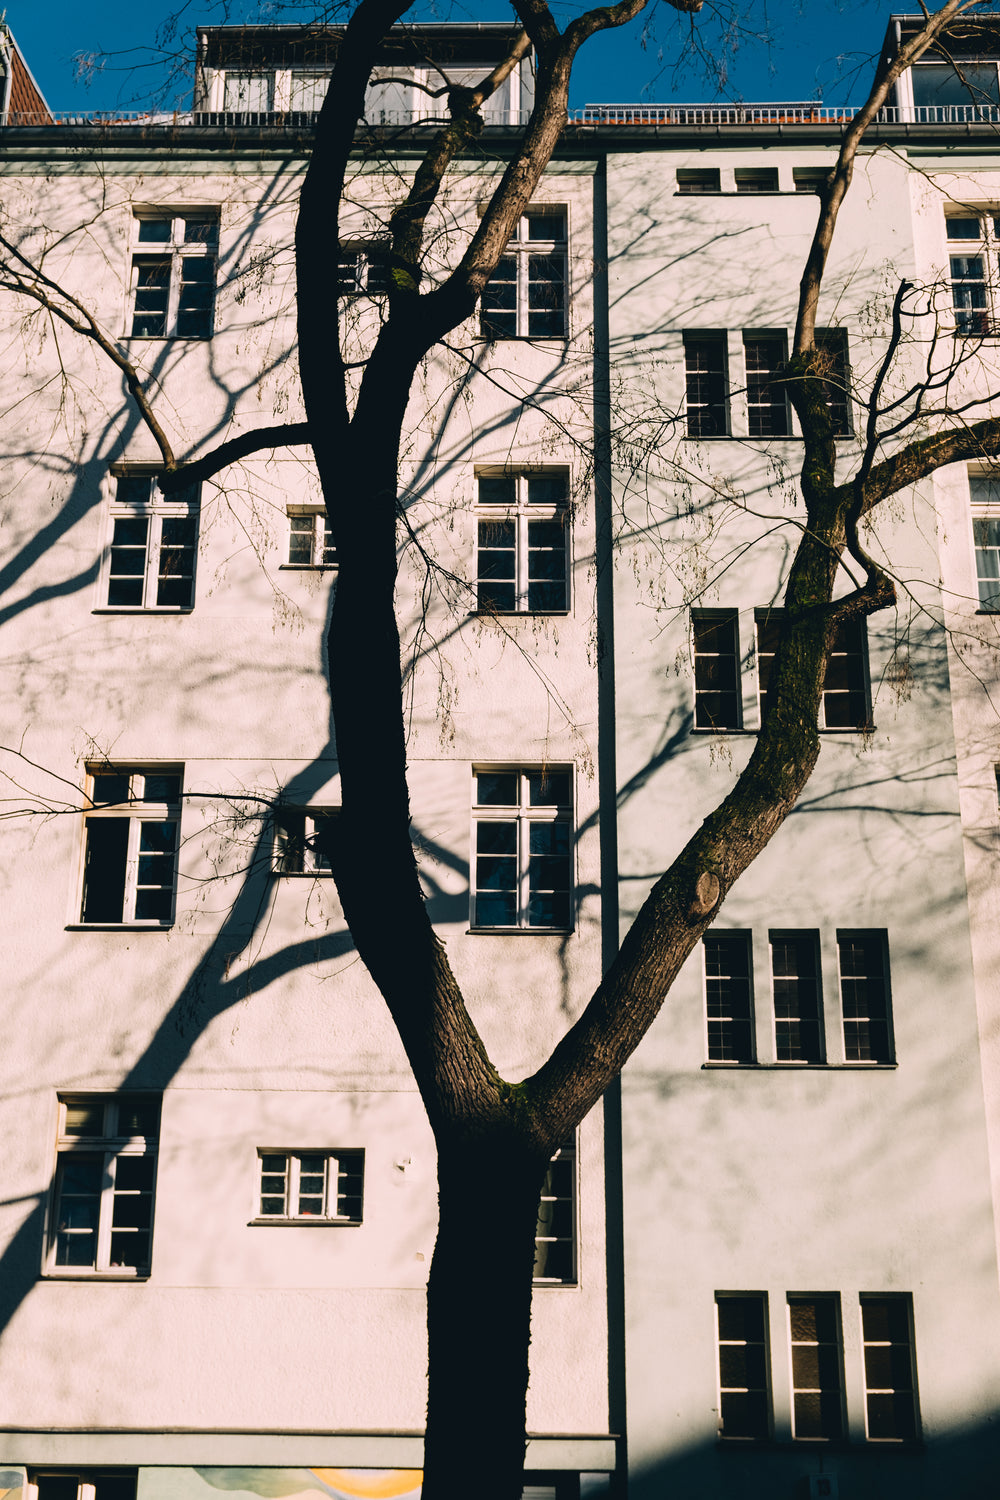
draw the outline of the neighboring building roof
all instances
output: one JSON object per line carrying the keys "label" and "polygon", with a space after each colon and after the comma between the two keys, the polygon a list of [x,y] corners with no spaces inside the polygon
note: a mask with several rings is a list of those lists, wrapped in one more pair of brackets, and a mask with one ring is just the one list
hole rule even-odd
{"label": "neighboring building roof", "polygon": [[11,116],[18,116],[24,123],[39,124],[53,123],[52,114],[8,26],[0,20],[0,68],[2,72],[2,100],[0,104],[0,122],[7,123]]}
{"label": "neighboring building roof", "polygon": [[[345,29],[341,27],[279,25],[231,26],[198,27],[200,63],[206,67],[253,67],[333,64]],[[400,62],[419,63],[428,60],[427,36],[433,38],[433,56],[436,61],[477,63],[502,59],[520,28],[508,22],[459,24],[445,23],[422,24],[418,27],[394,26],[379,47],[376,63]]]}

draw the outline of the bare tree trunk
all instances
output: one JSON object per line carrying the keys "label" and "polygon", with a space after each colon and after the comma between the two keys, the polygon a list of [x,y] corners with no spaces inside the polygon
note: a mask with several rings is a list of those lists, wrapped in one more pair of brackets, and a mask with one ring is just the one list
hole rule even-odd
{"label": "bare tree trunk", "polygon": [[527,1149],[506,1130],[485,1139],[467,1131],[449,1131],[438,1139],[439,1225],[428,1287],[429,1391],[422,1500],[451,1500],[474,1495],[476,1500],[520,1500],[525,1449],[525,1416],[534,1244],[539,1197],[548,1159],[536,1148]]}

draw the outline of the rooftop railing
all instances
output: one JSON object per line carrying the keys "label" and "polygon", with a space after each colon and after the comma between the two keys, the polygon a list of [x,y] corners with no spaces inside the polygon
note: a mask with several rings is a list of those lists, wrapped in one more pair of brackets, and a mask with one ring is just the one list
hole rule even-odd
{"label": "rooftop railing", "polygon": [[[830,106],[807,102],[764,104],[597,104],[570,111],[569,122],[576,125],[679,126],[780,125],[844,125],[858,114],[858,106]],[[108,127],[166,127],[201,126],[233,128],[260,128],[274,125],[306,130],[315,126],[319,110],[155,112],[153,111],[10,111],[0,124],[15,127],[65,126]],[[969,105],[886,106],[878,113],[878,122],[886,124],[947,125],[1000,124],[1000,105]],[[447,116],[418,111],[377,110],[364,123],[368,126],[398,128],[441,123]],[[506,112],[503,119],[487,119],[486,124],[524,125],[529,115],[523,112]]]}

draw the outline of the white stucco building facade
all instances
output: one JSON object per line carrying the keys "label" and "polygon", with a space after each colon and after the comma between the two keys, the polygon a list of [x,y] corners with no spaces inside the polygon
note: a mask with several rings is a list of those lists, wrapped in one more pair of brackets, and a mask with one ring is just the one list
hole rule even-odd
{"label": "white stucco building facade", "polygon": [[[3,339],[6,675],[18,731],[7,736],[4,935],[9,1015],[3,1072],[0,1490],[34,1485],[43,1500],[204,1499],[212,1488],[243,1494],[406,1495],[418,1492],[425,1387],[424,1290],[436,1219],[433,1139],[387,1011],[352,950],[333,887],[308,840],[340,800],[322,654],[335,567],[307,449],[249,459],[168,503],[151,482],[159,456],[105,357],[12,297],[0,305]],[[822,757],[798,811],[737,887],[614,1091],[554,1163],[534,1297],[528,1464],[536,1494],[563,1500],[608,1490],[640,1496],[977,1496],[994,1470],[1000,1307],[994,1213],[1000,1128],[993,868],[997,831],[994,625],[977,592],[969,477],[952,468],[888,503],[873,536],[901,583],[898,607],[843,644],[828,679]],[[419,548],[406,547],[402,569],[412,807],[430,908],[492,1057],[510,1079],[532,1072],[585,1003],[645,889],[735,780],[757,728],[774,610],[799,523],[793,479],[802,444],[766,376],[785,355],[816,205],[810,184],[834,160],[843,120],[776,110],[767,118],[586,121],[570,127],[509,256],[512,288],[431,362],[413,397],[402,473],[408,525],[443,569],[430,594]],[[285,27],[252,35],[204,32],[193,116],[126,127],[10,125],[0,141],[7,229],[139,361],[175,450],[192,455],[256,425],[302,417],[294,366],[293,218],[327,51]],[[920,80],[869,138],[841,222],[822,303],[847,472],[898,278],[933,280],[949,267],[944,215],[977,219],[989,253],[1000,166],[989,119],[930,118]],[[360,342],[378,309],[380,232],[419,156],[421,99],[396,82],[372,89],[369,113],[392,147],[359,155],[347,235],[331,268]],[[488,193],[532,94],[525,64],[487,119],[486,150],[455,172],[434,244],[442,265]],[[493,62],[505,28],[430,29],[462,82]],[[400,41],[385,70],[427,81]],[[545,890],[530,884],[532,838],[550,859]]]}

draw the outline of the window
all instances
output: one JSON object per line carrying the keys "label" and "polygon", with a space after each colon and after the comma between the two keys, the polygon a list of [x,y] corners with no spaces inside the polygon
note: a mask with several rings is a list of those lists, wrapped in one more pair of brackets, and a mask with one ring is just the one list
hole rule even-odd
{"label": "window", "polygon": [[738,618],[736,610],[721,611],[692,611],[691,621],[694,657],[695,695],[695,727],[717,731],[738,730],[741,726],[740,676],[739,669]]}
{"label": "window", "polygon": [[866,1399],[867,1433],[869,1440],[893,1442],[914,1441],[918,1434],[917,1407],[914,1371],[911,1298],[904,1294],[875,1296],[862,1293],[861,1303]]}
{"label": "window", "polygon": [[687,434],[692,437],[715,437],[728,435],[729,429],[728,391],[726,336],[723,332],[684,333],[686,386]]}
{"label": "window", "polygon": [[969,479],[979,607],[981,611],[993,613],[1000,612],[1000,479],[991,476],[970,474]]}
{"label": "window", "polygon": [[949,244],[949,271],[956,330],[959,335],[990,335],[996,331],[997,320],[995,316],[996,283],[994,273],[1000,248],[1000,217],[993,211],[978,213],[970,209],[965,215],[946,216],[946,233]]}
{"label": "window", "polygon": [[572,770],[565,767],[538,769],[479,769],[474,772],[475,869],[472,926],[477,929],[570,930],[572,878],[571,832],[572,820]]}
{"label": "window", "polygon": [[703,939],[709,1061],[751,1063],[755,1062],[755,1044],[753,1031],[751,934],[747,932],[707,932]]}
{"label": "window", "polygon": [[325,511],[313,509],[289,512],[289,540],[288,567],[317,569],[337,566],[337,550],[329,536]]}
{"label": "window", "polygon": [[887,942],[884,931],[837,931],[845,1053],[846,1061],[892,1063],[893,1053],[890,1025],[890,1003]]}
{"label": "window", "polygon": [[28,1471],[29,1495],[33,1494],[34,1500],[135,1500],[137,1479],[136,1470],[105,1470],[85,1469],[77,1470]]}
{"label": "window", "polygon": [[718,1293],[716,1297],[719,1379],[719,1435],[725,1439],[766,1440],[770,1434],[771,1419],[767,1351],[767,1299],[764,1293],[732,1295]]}
{"label": "window", "polygon": [[48,1272],[108,1272],[118,1275],[146,1275],[150,1266],[153,1200],[161,1099],[160,1094],[124,1093],[104,1095],[67,1095],[59,1099],[58,1157],[49,1236]]}
{"label": "window", "polygon": [[788,405],[784,392],[772,384],[775,377],[787,361],[787,347],[786,336],[783,332],[745,332],[743,336],[746,365],[748,420],[748,433],[751,438],[787,436],[790,431]]}
{"label": "window", "polygon": [[173,919],[183,768],[143,769],[102,763],[88,768],[90,810],[85,817],[84,881],[81,919],[83,923],[171,926]]}
{"label": "window", "polygon": [[548,1167],[541,1191],[535,1241],[534,1282],[541,1283],[575,1284],[577,1279],[576,1266],[576,1144],[574,1136],[555,1152]]}
{"label": "window", "polygon": [[793,1412],[793,1436],[799,1440],[835,1440],[844,1436],[844,1422],[842,1364],[842,1345],[840,1333],[839,1295],[828,1294],[820,1296],[789,1295],[787,1299],[792,1372]]}
{"label": "window", "polygon": [[338,296],[367,295],[372,296],[388,294],[392,286],[388,261],[388,245],[369,244],[356,247],[342,246],[338,254],[336,291]]}
{"label": "window", "polygon": [[810,931],[770,932],[775,1035],[775,1055],[778,1062],[805,1063],[820,1063],[824,1061],[821,1016],[821,990],[817,933]]}
{"label": "window", "polygon": [[132,337],[202,339],[211,337],[213,329],[215,282],[219,226],[217,211],[194,210],[176,214],[166,211],[137,213],[134,219],[131,288],[130,293],[131,321],[130,332]]}
{"label": "window", "polygon": [[290,107],[293,112],[317,112],[321,109],[329,86],[331,75],[331,67],[325,69],[293,71],[290,78]]}
{"label": "window", "polygon": [[[820,708],[819,727],[830,730],[865,730],[871,726],[868,686],[866,623],[861,618],[845,620],[838,628],[828,660]],[[766,712],[770,675],[782,624],[783,611],[776,608],[756,612],[756,645],[761,719]]]}
{"label": "window", "polygon": [[720,170],[716,169],[698,168],[700,169],[677,169],[677,192],[682,195],[691,195],[717,193],[721,192]]}
{"label": "window", "polygon": [[557,470],[482,473],[477,477],[479,510],[478,531],[477,609],[487,613],[542,613],[566,611],[568,604],[568,472]]}
{"label": "window", "polygon": [[155,476],[132,473],[120,473],[115,479],[115,494],[111,508],[112,531],[102,592],[103,604],[112,609],[185,611],[193,607],[199,511],[199,494],[197,485],[166,497],[160,492]]}
{"label": "window", "polygon": [[339,818],[340,808],[306,808],[278,807],[274,813],[275,830],[274,871],[280,875],[330,875],[332,872],[328,856],[317,847],[317,835],[330,827]]}
{"label": "window", "polygon": [[348,1224],[361,1224],[363,1212],[364,1150],[326,1150],[311,1152],[262,1150],[258,1152],[259,1170],[258,1219],[285,1222],[334,1222]]}
{"label": "window", "polygon": [[526,211],[482,295],[480,325],[483,336],[489,339],[530,338],[565,338],[567,334],[566,281],[567,276],[566,215],[563,209],[536,206]]}
{"label": "window", "polygon": [[845,328],[816,329],[815,336],[816,348],[822,358],[822,368],[826,390],[827,403],[835,436],[849,436],[853,432],[850,399],[850,372],[847,335]]}
{"label": "window", "polygon": [[792,173],[794,189],[797,193],[817,193],[825,186],[829,178],[832,168],[817,167],[815,168],[794,168]]}
{"label": "window", "polygon": [[1000,101],[996,62],[984,62],[963,58],[958,64],[962,77],[953,64],[941,62],[923,62],[913,67],[911,72],[914,102],[920,111],[918,119],[933,122],[964,122],[978,120],[997,120],[996,106]]}
{"label": "window", "polygon": [[779,191],[779,174],[777,168],[735,168],[736,192],[741,193],[769,193]]}
{"label": "window", "polygon": [[253,73],[243,73],[227,71],[224,82],[223,109],[227,112],[238,113],[267,113],[273,110],[274,74],[269,72]]}

